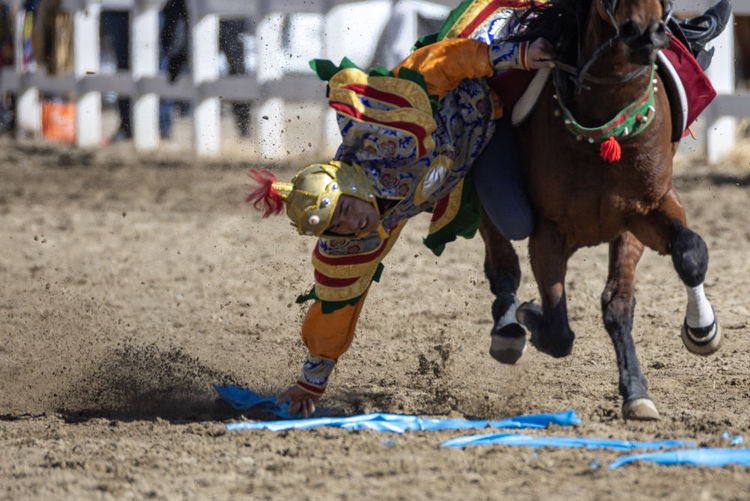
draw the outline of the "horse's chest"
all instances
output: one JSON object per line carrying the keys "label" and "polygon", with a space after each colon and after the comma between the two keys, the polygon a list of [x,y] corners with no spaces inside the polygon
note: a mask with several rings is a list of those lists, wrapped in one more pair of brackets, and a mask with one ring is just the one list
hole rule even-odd
{"label": "horse's chest", "polygon": [[611,240],[625,228],[632,217],[646,214],[658,206],[667,186],[661,176],[656,176],[653,171],[625,162],[619,165],[604,165],[599,161],[577,163],[575,169],[570,169],[570,162],[563,166],[535,188],[534,193],[544,195],[534,199],[545,218],[555,223],[561,233],[566,235],[567,240],[581,246],[592,245]]}

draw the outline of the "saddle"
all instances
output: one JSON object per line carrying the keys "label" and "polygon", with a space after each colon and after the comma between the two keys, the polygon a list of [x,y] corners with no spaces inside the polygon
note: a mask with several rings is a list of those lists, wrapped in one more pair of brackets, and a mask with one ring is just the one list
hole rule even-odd
{"label": "saddle", "polygon": [[[672,141],[678,141],[687,134],[687,129],[715,97],[717,93],[698,62],[681,41],[671,35],[669,45],[658,53],[657,67],[669,100],[673,126]],[[506,110],[511,112],[513,125],[517,126],[527,118],[552,73],[552,69],[541,69],[534,72],[514,70],[505,73],[499,78],[490,80],[492,88],[498,95]]]}

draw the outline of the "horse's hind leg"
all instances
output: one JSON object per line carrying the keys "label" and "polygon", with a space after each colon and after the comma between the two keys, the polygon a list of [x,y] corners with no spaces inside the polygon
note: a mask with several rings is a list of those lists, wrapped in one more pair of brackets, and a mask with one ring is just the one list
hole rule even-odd
{"label": "horse's hind leg", "polygon": [[685,286],[688,298],[686,313],[681,332],[682,341],[691,352],[702,355],[708,355],[718,350],[721,340],[721,332],[713,309],[705,294],[703,286],[708,265],[708,252],[706,244],[699,235],[688,228],[685,223],[685,215],[676,192],[672,189],[667,195],[661,207],[654,213],[634,222],[631,229],[642,242],[658,252],[671,255],[674,267]]}
{"label": "horse's hind leg", "polygon": [[519,303],[516,294],[520,281],[521,273],[517,255],[511,244],[495,227],[484,211],[480,228],[480,232],[485,244],[485,273],[489,281],[491,290],[495,296],[492,307],[492,312],[494,324],[491,333],[491,340],[490,353],[498,362],[510,364],[515,363],[521,356],[525,348],[526,336],[526,330],[516,321],[516,313]]}
{"label": "horse's hind leg", "polygon": [[647,382],[640,368],[635,349],[632,333],[634,311],[636,302],[634,296],[634,279],[636,266],[643,252],[643,244],[630,233],[623,233],[610,243],[609,258],[609,270],[606,285],[601,297],[602,314],[605,327],[614,345],[619,375],[619,391],[623,398],[623,418],[628,419],[640,419],[651,420],[660,418],[658,412],[647,392]]}
{"label": "horse's hind leg", "polygon": [[542,307],[532,303],[525,303],[518,309],[517,318],[531,333],[530,341],[538,350],[557,358],[569,355],[572,349],[575,336],[568,323],[565,292],[565,276],[567,268],[567,262],[572,252],[567,249],[564,236],[547,220],[541,219],[529,242],[531,264],[541,297]]}

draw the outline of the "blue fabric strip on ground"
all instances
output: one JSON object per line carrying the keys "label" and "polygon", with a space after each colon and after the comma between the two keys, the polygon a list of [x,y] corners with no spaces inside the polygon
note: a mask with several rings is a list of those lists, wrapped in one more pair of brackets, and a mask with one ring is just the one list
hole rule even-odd
{"label": "blue fabric strip on ground", "polygon": [[347,417],[327,417],[300,419],[293,419],[288,413],[288,405],[276,406],[274,397],[262,397],[251,391],[232,385],[215,386],[216,391],[235,408],[239,410],[256,410],[268,413],[284,419],[277,421],[249,422],[234,423],[227,425],[227,430],[248,429],[267,429],[273,431],[293,429],[306,429],[324,426],[335,426],[351,430],[364,429],[402,433],[408,430],[431,430],[497,428],[544,428],[551,425],[567,426],[581,423],[574,410],[557,413],[520,416],[497,421],[479,420],[425,418],[407,415],[376,413]]}
{"label": "blue fabric strip on ground", "polygon": [[744,466],[750,466],[750,449],[745,448],[741,449],[737,448],[701,448],[699,449],[693,449],[647,453],[633,454],[621,457],[609,464],[609,468],[613,469],[630,462],[637,461],[648,461],[663,465],[673,465],[686,464],[700,466],[726,466],[732,464]]}
{"label": "blue fabric strip on ground", "polygon": [[673,440],[667,440],[651,442],[641,442],[621,440],[579,437],[539,437],[513,433],[502,433],[500,434],[489,434],[465,436],[449,440],[443,443],[442,447],[459,447],[496,444],[516,446],[543,447],[566,447],[579,448],[583,447],[590,449],[606,448],[620,450],[641,449],[654,449],[689,446],[695,446],[692,442]]}
{"label": "blue fabric strip on ground", "polygon": [[573,410],[552,414],[541,414],[521,416],[495,421],[480,420],[424,418],[415,416],[394,414],[376,413],[346,417],[327,417],[277,421],[232,423],[226,426],[228,430],[249,429],[267,429],[273,431],[279,431],[293,429],[306,429],[324,426],[335,426],[350,430],[366,429],[376,431],[385,431],[397,433],[403,433],[408,430],[414,431],[460,429],[472,429],[492,427],[497,428],[544,428],[553,424],[561,426],[576,424],[581,422]]}
{"label": "blue fabric strip on ground", "polygon": [[235,385],[214,385],[214,388],[222,399],[228,402],[233,407],[238,410],[249,410],[251,409],[273,415],[283,419],[292,419],[294,416],[288,413],[288,403],[286,402],[280,406],[276,404],[276,399],[272,397],[262,397],[254,392]]}
{"label": "blue fabric strip on ground", "polygon": [[[408,430],[428,430],[473,429],[489,427],[500,428],[545,428],[550,425],[568,426],[582,423],[573,409],[559,413],[527,415],[497,421],[423,418],[406,415],[376,413],[340,418],[331,417],[321,418],[295,419],[288,412],[288,404],[277,405],[274,397],[263,397],[249,390],[233,385],[216,386],[218,394],[238,410],[256,410],[277,416],[283,420],[275,421],[234,423],[227,425],[227,430],[252,429],[267,429],[273,431],[313,428],[323,426],[335,426],[350,430],[364,429],[402,433]],[[644,449],[657,449],[677,447],[695,447],[694,443],[688,441],[672,440],[645,442],[578,437],[537,437],[514,433],[475,435],[460,437],[443,442],[442,447],[459,447],[498,444],[516,446],[543,447],[569,447],[593,449],[605,448],[619,450]],[[609,464],[610,470],[634,461],[648,461],[663,465],[683,464],[709,466],[724,466],[732,464],[750,467],[750,449],[704,448],[640,453],[623,456]],[[726,431],[722,436],[733,444],[742,443],[742,435],[732,438]]]}

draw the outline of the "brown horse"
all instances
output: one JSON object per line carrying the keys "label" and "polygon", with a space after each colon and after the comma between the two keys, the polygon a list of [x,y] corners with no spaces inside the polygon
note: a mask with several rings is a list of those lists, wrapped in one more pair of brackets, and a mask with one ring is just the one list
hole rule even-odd
{"label": "brown horse", "polygon": [[[541,307],[532,302],[520,306],[515,317],[530,331],[532,345],[555,358],[570,354],[575,336],[569,325],[566,308],[565,281],[567,261],[578,248],[609,242],[609,274],[601,299],[604,325],[615,347],[619,376],[619,389],[623,399],[623,417],[627,419],[658,419],[659,413],[647,393],[647,383],[638,362],[631,333],[635,306],[634,291],[635,269],[646,245],[661,254],[669,254],[689,296],[681,337],[688,350],[704,355],[717,351],[721,336],[712,308],[702,289],[709,256],[703,239],[687,227],[685,214],[672,180],[672,159],[679,143],[673,142],[669,104],[658,71],[652,71],[658,51],[669,43],[665,25],[670,0],[551,0],[533,16],[539,28],[550,22],[558,29],[556,46],[561,60],[547,83],[533,112],[519,127],[521,158],[529,192],[537,213],[537,224],[529,243],[531,265],[541,296]],[[517,257],[507,242],[485,217],[481,229],[487,250],[485,268],[493,290],[500,301],[501,293],[517,289],[519,276]],[[628,130],[609,130],[603,137],[619,134],[620,159],[615,161],[618,145],[611,140],[603,147],[599,136],[604,126],[646,98],[649,107],[635,109],[628,116],[638,115]],[[511,364],[523,351],[523,343],[509,346],[517,350],[516,357],[504,355]],[[533,23],[526,32],[536,37]],[[494,312],[496,322],[506,310]],[[572,75],[559,68],[572,68]]]}

